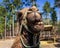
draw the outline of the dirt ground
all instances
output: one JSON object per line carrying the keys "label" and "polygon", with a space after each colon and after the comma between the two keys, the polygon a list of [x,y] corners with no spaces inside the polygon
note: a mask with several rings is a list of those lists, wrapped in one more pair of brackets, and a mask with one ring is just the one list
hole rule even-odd
{"label": "dirt ground", "polygon": [[40,41],[40,47],[43,48],[60,48],[60,43],[56,42],[55,43],[51,41]]}
{"label": "dirt ground", "polygon": [[3,39],[5,40],[0,40],[0,48],[11,48],[12,45],[14,41],[14,39],[5,39],[7,40]]}
{"label": "dirt ground", "polygon": [[[60,43],[56,42],[55,43],[51,41],[40,41],[40,48],[60,48]],[[6,40],[0,40],[0,48],[11,48],[12,45],[14,41],[14,39],[8,39]]]}

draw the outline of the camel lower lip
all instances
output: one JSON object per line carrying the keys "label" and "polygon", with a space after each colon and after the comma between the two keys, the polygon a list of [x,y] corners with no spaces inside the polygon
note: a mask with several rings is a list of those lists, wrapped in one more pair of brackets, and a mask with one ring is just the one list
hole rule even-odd
{"label": "camel lower lip", "polygon": [[39,30],[44,29],[43,25],[35,25],[34,28]]}
{"label": "camel lower lip", "polygon": [[35,29],[40,30],[40,26],[38,25],[34,26]]}
{"label": "camel lower lip", "polygon": [[41,26],[39,25],[35,25],[34,28],[39,28]]}

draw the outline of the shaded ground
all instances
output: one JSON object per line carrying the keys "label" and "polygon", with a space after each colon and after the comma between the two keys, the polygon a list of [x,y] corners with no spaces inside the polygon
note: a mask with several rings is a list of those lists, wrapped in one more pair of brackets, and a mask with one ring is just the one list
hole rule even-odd
{"label": "shaded ground", "polygon": [[12,45],[14,41],[14,39],[8,39],[6,40],[0,40],[0,48],[11,48]]}

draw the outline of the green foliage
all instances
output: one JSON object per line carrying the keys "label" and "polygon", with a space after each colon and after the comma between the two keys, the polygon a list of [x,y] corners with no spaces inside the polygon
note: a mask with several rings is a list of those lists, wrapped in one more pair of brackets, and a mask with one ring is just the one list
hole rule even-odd
{"label": "green foliage", "polygon": [[4,6],[0,6],[0,16],[3,15],[1,16],[6,16],[7,12],[5,7],[4,9]]}
{"label": "green foliage", "polygon": [[12,8],[15,9],[15,6],[12,4],[7,4],[8,8],[8,12],[9,10],[12,11]]}
{"label": "green foliage", "polygon": [[53,9],[51,14],[52,24],[55,25],[57,21],[57,18],[56,11]]}
{"label": "green foliage", "polygon": [[55,0],[55,7],[60,7],[60,0]]}
{"label": "green foliage", "polygon": [[9,2],[11,0],[3,0],[3,2]]}
{"label": "green foliage", "polygon": [[22,4],[21,0],[14,0],[13,4],[15,4],[15,6],[20,6],[18,5]]}
{"label": "green foliage", "polygon": [[49,13],[50,11],[50,3],[46,1],[46,2],[43,7],[43,9],[45,13]]}
{"label": "green foliage", "polygon": [[0,33],[3,33],[4,31],[4,24],[0,23]]}
{"label": "green foliage", "polygon": [[[53,25],[55,25],[57,21],[57,17],[56,12],[54,9],[56,8],[52,8],[51,9],[50,4],[47,0],[43,7],[44,13],[46,15],[46,21],[48,18],[47,17],[49,14],[50,12],[51,16],[49,17],[51,17],[51,21]],[[48,23],[50,22],[46,23],[46,24],[50,24]]]}
{"label": "green foliage", "polygon": [[[10,25],[13,24],[13,14],[14,16],[16,12],[15,11],[16,8],[18,10],[22,4],[22,1],[20,0],[11,0],[13,1],[9,0],[3,0],[3,2],[4,6],[2,7],[6,7],[5,8],[7,11],[7,17],[5,22],[7,26],[5,27],[8,27],[4,30],[9,30],[10,29]],[[5,16],[6,16],[6,15],[5,14]]]}
{"label": "green foliage", "polygon": [[2,16],[0,16],[0,33],[3,33],[4,31],[4,17]]}
{"label": "green foliage", "polygon": [[7,14],[6,8],[4,6],[0,6],[0,34],[4,32],[5,26],[5,17]]}
{"label": "green foliage", "polygon": [[46,20],[47,18],[47,17],[49,14],[51,10],[50,3],[46,1],[46,2],[43,7],[44,14],[46,15]]}
{"label": "green foliage", "polygon": [[[43,7],[43,10],[46,17],[45,19],[48,20],[47,16],[49,16],[49,14],[51,11],[50,3],[47,1],[46,1]],[[49,24],[49,22],[48,22],[45,24]]]}
{"label": "green foliage", "polygon": [[[14,14],[15,16],[15,9],[18,9],[16,10],[23,8],[23,5],[28,6],[26,5],[31,6],[33,5],[38,6],[36,2],[38,0],[25,0],[25,2],[24,2],[21,0],[13,0],[11,3],[10,0],[3,0],[3,4],[5,5],[1,6],[0,7],[0,16],[2,16],[4,17],[0,17],[0,24],[1,24],[0,28],[4,30],[0,32],[3,32],[5,30],[1,27],[4,26],[5,22],[4,18],[5,20],[4,16],[5,16],[7,16],[8,20],[7,19],[7,24],[8,28],[7,26],[8,29],[11,23],[12,25],[12,18]],[[53,22],[54,23],[55,23],[57,19],[56,15],[56,11],[52,10],[54,11],[51,10],[50,3],[46,1],[46,2],[43,7],[44,12],[46,16],[46,19],[48,15],[51,11],[52,12],[51,17],[51,18]]]}

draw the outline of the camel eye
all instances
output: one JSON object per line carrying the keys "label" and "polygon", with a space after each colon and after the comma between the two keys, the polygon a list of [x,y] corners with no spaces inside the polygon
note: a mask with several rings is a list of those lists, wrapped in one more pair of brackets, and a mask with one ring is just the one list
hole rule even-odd
{"label": "camel eye", "polygon": [[29,11],[32,11],[32,9],[29,9]]}

